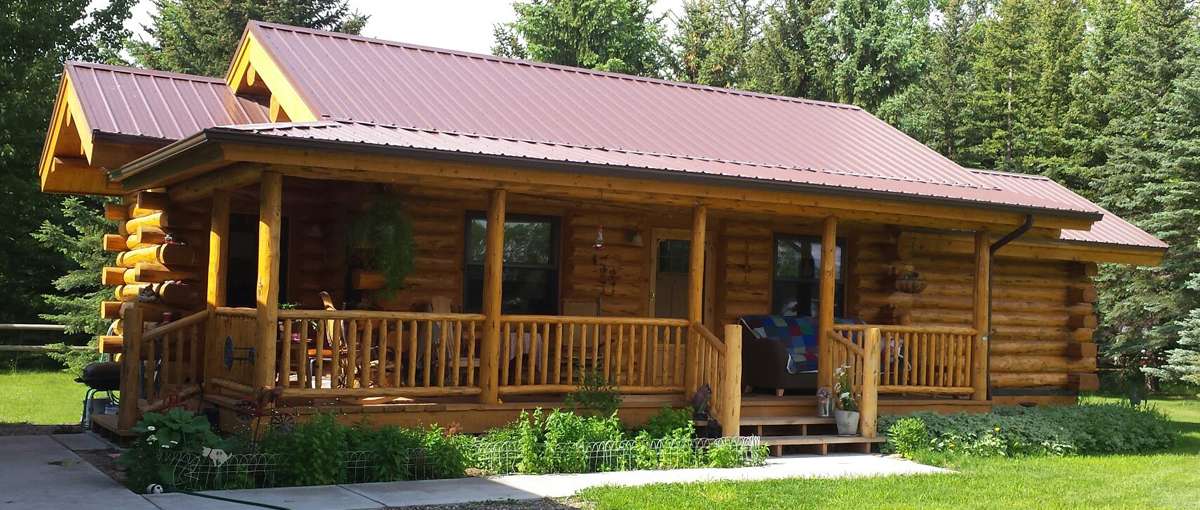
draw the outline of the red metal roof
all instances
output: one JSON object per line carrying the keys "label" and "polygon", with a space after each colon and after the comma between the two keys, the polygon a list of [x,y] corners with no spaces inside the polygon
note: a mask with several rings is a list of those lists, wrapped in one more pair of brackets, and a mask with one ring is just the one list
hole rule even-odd
{"label": "red metal roof", "polygon": [[1166,243],[1075,193],[1051,179],[1043,176],[972,169],[973,174],[998,187],[1031,196],[1043,198],[1066,204],[1074,204],[1081,207],[1092,207],[1102,212],[1103,216],[1101,220],[1094,223],[1089,231],[1063,230],[1059,239],[1068,241],[1163,249],[1169,247]]}
{"label": "red metal roof", "polygon": [[577,146],[746,163],[751,168],[774,166],[809,169],[828,175],[863,176],[902,183],[937,184],[942,188],[987,189],[987,185],[953,162],[856,106],[694,85],[453,51],[253,21],[249,29],[287,76],[309,107],[319,116],[440,131],[549,142]]}
{"label": "red metal roof", "polygon": [[971,188],[822,171],[786,166],[624,150],[605,149],[560,143],[401,127],[360,122],[329,121],[266,124],[217,128],[274,137],[382,146],[404,149],[539,161],[552,161],[572,164],[655,171],[668,171],[798,185],[866,192],[874,192],[981,203],[1006,205],[1078,213],[1096,211],[1090,203],[1065,204],[1060,201],[991,187]]}
{"label": "red metal roof", "polygon": [[209,127],[224,125],[269,122],[267,107],[253,101],[235,96],[223,80],[215,78],[82,62],[67,62],[66,71],[78,96],[89,128],[96,132],[170,141],[180,139]]}

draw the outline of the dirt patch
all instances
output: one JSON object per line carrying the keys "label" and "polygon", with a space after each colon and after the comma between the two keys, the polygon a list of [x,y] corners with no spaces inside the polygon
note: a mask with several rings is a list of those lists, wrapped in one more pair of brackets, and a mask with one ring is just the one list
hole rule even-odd
{"label": "dirt patch", "polygon": [[124,485],[125,481],[124,472],[117,467],[116,462],[119,452],[115,450],[89,450],[74,452],[82,459],[95,467],[118,483]]}

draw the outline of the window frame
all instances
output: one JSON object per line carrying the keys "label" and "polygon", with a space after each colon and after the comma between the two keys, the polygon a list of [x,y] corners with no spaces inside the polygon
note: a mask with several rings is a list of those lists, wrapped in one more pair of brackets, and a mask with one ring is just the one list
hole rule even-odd
{"label": "window frame", "polygon": [[[549,253],[550,263],[546,265],[536,264],[503,262],[503,270],[516,269],[526,269],[547,271],[549,275],[547,282],[553,303],[553,314],[559,313],[560,309],[562,265],[561,225],[561,219],[556,216],[529,214],[510,214],[505,216],[506,231],[508,222],[547,223],[550,227]],[[464,311],[471,313],[480,313],[482,309],[483,295],[479,296],[481,305],[479,311],[472,311],[468,305],[471,301],[469,279],[471,267],[476,267],[483,273],[486,262],[471,262],[471,225],[476,220],[487,220],[487,215],[485,211],[468,210],[465,215],[463,238],[463,261],[462,270],[463,280],[462,287]],[[502,313],[512,313],[502,308]],[[503,272],[501,282],[503,289]],[[486,260],[486,250],[484,254]]]}
{"label": "window frame", "polygon": [[[778,256],[779,242],[786,239],[807,241],[820,245],[822,241],[822,236],[809,234],[782,233],[776,232],[772,234],[771,252],[769,304],[769,313],[776,314],[778,305],[776,287],[780,283],[798,283],[811,282],[816,288],[816,294],[819,300],[820,284],[820,265],[815,268],[813,278],[778,278]],[[840,253],[839,261],[840,273],[835,274],[835,289],[834,318],[844,317],[848,299],[847,292],[847,284],[849,269],[847,263],[847,243],[845,238],[837,237],[835,241],[835,255]],[[840,294],[840,304],[837,299]],[[818,314],[811,316],[815,319]]]}

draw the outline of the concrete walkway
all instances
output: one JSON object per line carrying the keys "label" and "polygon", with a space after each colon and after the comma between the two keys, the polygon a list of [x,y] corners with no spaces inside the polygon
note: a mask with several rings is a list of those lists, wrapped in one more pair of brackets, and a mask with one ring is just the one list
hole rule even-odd
{"label": "concrete walkway", "polygon": [[[140,496],[129,491],[90,464],[81,460],[79,456],[53,436],[0,436],[0,509],[41,510],[59,510],[63,509],[82,510],[156,510],[155,506]],[[84,435],[75,434],[66,441],[78,449],[104,449],[106,444]]]}
{"label": "concrete walkway", "polygon": [[[205,494],[280,506],[295,510],[377,509],[387,507],[452,504],[500,500],[528,500],[565,497],[587,488],[606,485],[631,486],[659,483],[696,482],[726,480],[766,480],[770,479],[854,477],[943,473],[948,471],[899,459],[874,455],[852,454],[837,454],[825,456],[796,456],[770,459],[766,466],[728,469],[694,469],[551,475],[513,475],[483,478],[375,483],[312,487],[224,491],[213,491]],[[164,510],[245,510],[253,507],[181,494],[146,495],[147,500]]]}

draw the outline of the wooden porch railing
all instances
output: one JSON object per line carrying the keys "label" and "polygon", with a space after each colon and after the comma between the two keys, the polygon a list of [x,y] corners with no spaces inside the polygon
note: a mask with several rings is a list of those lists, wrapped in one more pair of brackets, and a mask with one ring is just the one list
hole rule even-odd
{"label": "wooden porch railing", "polygon": [[575,390],[588,374],[597,374],[624,393],[683,393],[688,322],[682,319],[510,315],[501,316],[499,394],[524,394],[567,393]]}
{"label": "wooden porch railing", "polygon": [[450,396],[478,394],[479,361],[482,315],[399,312],[283,310],[279,311],[280,335],[286,348],[279,348],[276,384],[284,388],[284,397]]}
{"label": "wooden porch railing", "polygon": [[848,330],[836,328],[829,333],[827,354],[832,358],[830,366],[834,369],[843,367],[850,371],[851,384],[859,393],[860,434],[865,437],[877,437],[877,427],[878,399],[880,375],[880,329],[876,327],[867,327],[861,330],[855,330],[848,336],[844,333]]}
{"label": "wooden porch railing", "polygon": [[717,418],[722,428],[722,436],[739,436],[741,417],[741,325],[728,325],[725,329],[725,341],[720,339],[702,324],[696,322],[692,327],[697,337],[695,352],[696,359],[689,364],[689,369],[696,371],[697,386],[707,385],[712,391],[710,407],[713,416]]}
{"label": "wooden porch railing", "polygon": [[[932,327],[882,325],[838,325],[833,328],[836,341],[844,341],[859,347],[864,346],[867,332],[875,328],[880,333],[880,368],[879,393],[903,393],[937,395],[969,395],[973,393],[972,370],[974,360],[973,347],[977,339],[976,331],[970,328]],[[845,350],[834,350],[834,366],[841,366],[846,360],[840,357]]]}
{"label": "wooden porch railing", "polygon": [[175,401],[185,399],[198,392],[203,374],[206,329],[210,313],[204,310],[175,321],[145,330],[144,311],[135,304],[125,312],[122,323],[123,327],[121,394],[122,399],[118,419],[118,426],[124,430],[132,427],[142,412],[158,410],[171,404]]}

